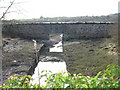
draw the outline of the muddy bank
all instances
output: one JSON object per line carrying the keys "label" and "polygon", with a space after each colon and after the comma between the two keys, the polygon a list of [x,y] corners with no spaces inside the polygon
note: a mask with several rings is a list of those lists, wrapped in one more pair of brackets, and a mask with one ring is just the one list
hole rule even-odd
{"label": "muddy bank", "polygon": [[[117,54],[112,54],[113,52],[117,53],[117,51],[113,48],[116,48],[116,46],[111,40],[111,38],[105,38],[107,39],[87,40],[80,40],[74,41],[64,42],[64,50],[65,60],[67,64],[67,68],[69,72],[73,74],[76,73],[81,73],[84,75],[94,76],[95,74],[101,70],[102,70],[109,64],[118,64],[118,58]],[[32,40],[28,40],[17,38],[3,38],[3,59],[2,63],[3,73],[3,80],[5,81],[11,75],[18,74],[21,76],[28,73],[29,70],[33,64],[35,59],[35,52]],[[37,46],[38,49],[40,49],[42,45],[43,44],[38,43]],[[48,56],[50,54],[48,53],[47,53]],[[57,55],[55,54],[53,53],[53,55]],[[44,54],[47,54],[45,53],[44,51]],[[112,53],[107,53],[110,52]]]}
{"label": "muddy bank", "polygon": [[6,80],[8,76],[9,77],[11,75],[15,74],[19,74],[20,76],[26,74],[28,71],[30,67],[33,63],[35,59],[35,51],[33,47],[33,42],[30,40],[25,40],[18,38],[3,38],[3,49],[2,47],[3,51],[2,49],[3,53],[2,52],[3,56],[2,64],[3,76],[3,80]]}

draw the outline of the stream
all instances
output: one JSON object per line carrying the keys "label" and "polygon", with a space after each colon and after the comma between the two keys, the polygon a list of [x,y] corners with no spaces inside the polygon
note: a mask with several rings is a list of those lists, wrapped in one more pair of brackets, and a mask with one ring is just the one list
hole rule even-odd
{"label": "stream", "polygon": [[[46,47],[41,48],[42,50],[43,51],[39,50],[42,51],[38,53],[40,53],[39,56],[39,61],[34,71],[34,75],[33,73],[32,78],[33,80],[30,82],[33,84],[47,85],[46,84],[47,77],[46,76],[42,77],[42,74],[43,76],[46,72],[47,74],[48,75],[52,75],[57,73],[68,72],[66,66],[67,68],[66,63],[64,59],[63,48],[62,43],[62,39],[63,35],[61,33],[58,37],[58,35],[56,36],[52,36],[52,39],[50,39],[52,43],[52,48],[51,45],[47,43]],[[43,72],[44,70],[45,72]]]}

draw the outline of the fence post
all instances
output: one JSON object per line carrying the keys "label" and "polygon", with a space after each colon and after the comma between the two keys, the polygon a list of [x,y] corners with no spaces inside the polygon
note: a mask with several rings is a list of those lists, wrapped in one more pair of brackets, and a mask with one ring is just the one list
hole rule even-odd
{"label": "fence post", "polygon": [[0,19],[0,84],[1,86],[3,82],[2,73],[2,23]]}

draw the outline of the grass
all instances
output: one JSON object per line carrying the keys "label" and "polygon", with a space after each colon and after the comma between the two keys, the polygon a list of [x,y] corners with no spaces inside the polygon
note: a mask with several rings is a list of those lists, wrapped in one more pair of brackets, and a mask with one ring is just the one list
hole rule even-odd
{"label": "grass", "polygon": [[[66,45],[64,46],[65,52],[64,52],[66,56],[67,60],[66,61],[68,67],[68,71],[73,74],[76,73],[83,73],[81,74],[85,75],[93,76],[101,70],[105,69],[106,66],[110,64],[118,64],[118,56],[116,55],[109,55],[108,52],[112,50],[108,46],[109,43],[115,44],[111,41],[111,38],[106,38],[108,39],[94,40],[79,40],[80,43],[76,44]],[[105,47],[108,47],[106,50]]]}

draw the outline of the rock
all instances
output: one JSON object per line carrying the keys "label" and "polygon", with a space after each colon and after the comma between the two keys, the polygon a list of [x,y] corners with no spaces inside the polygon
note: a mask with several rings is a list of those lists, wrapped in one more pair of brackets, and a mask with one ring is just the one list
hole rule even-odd
{"label": "rock", "polygon": [[62,62],[64,60],[58,57],[48,56],[47,56],[45,57],[40,58],[40,61],[43,62],[50,62],[48,61],[55,62]]}

